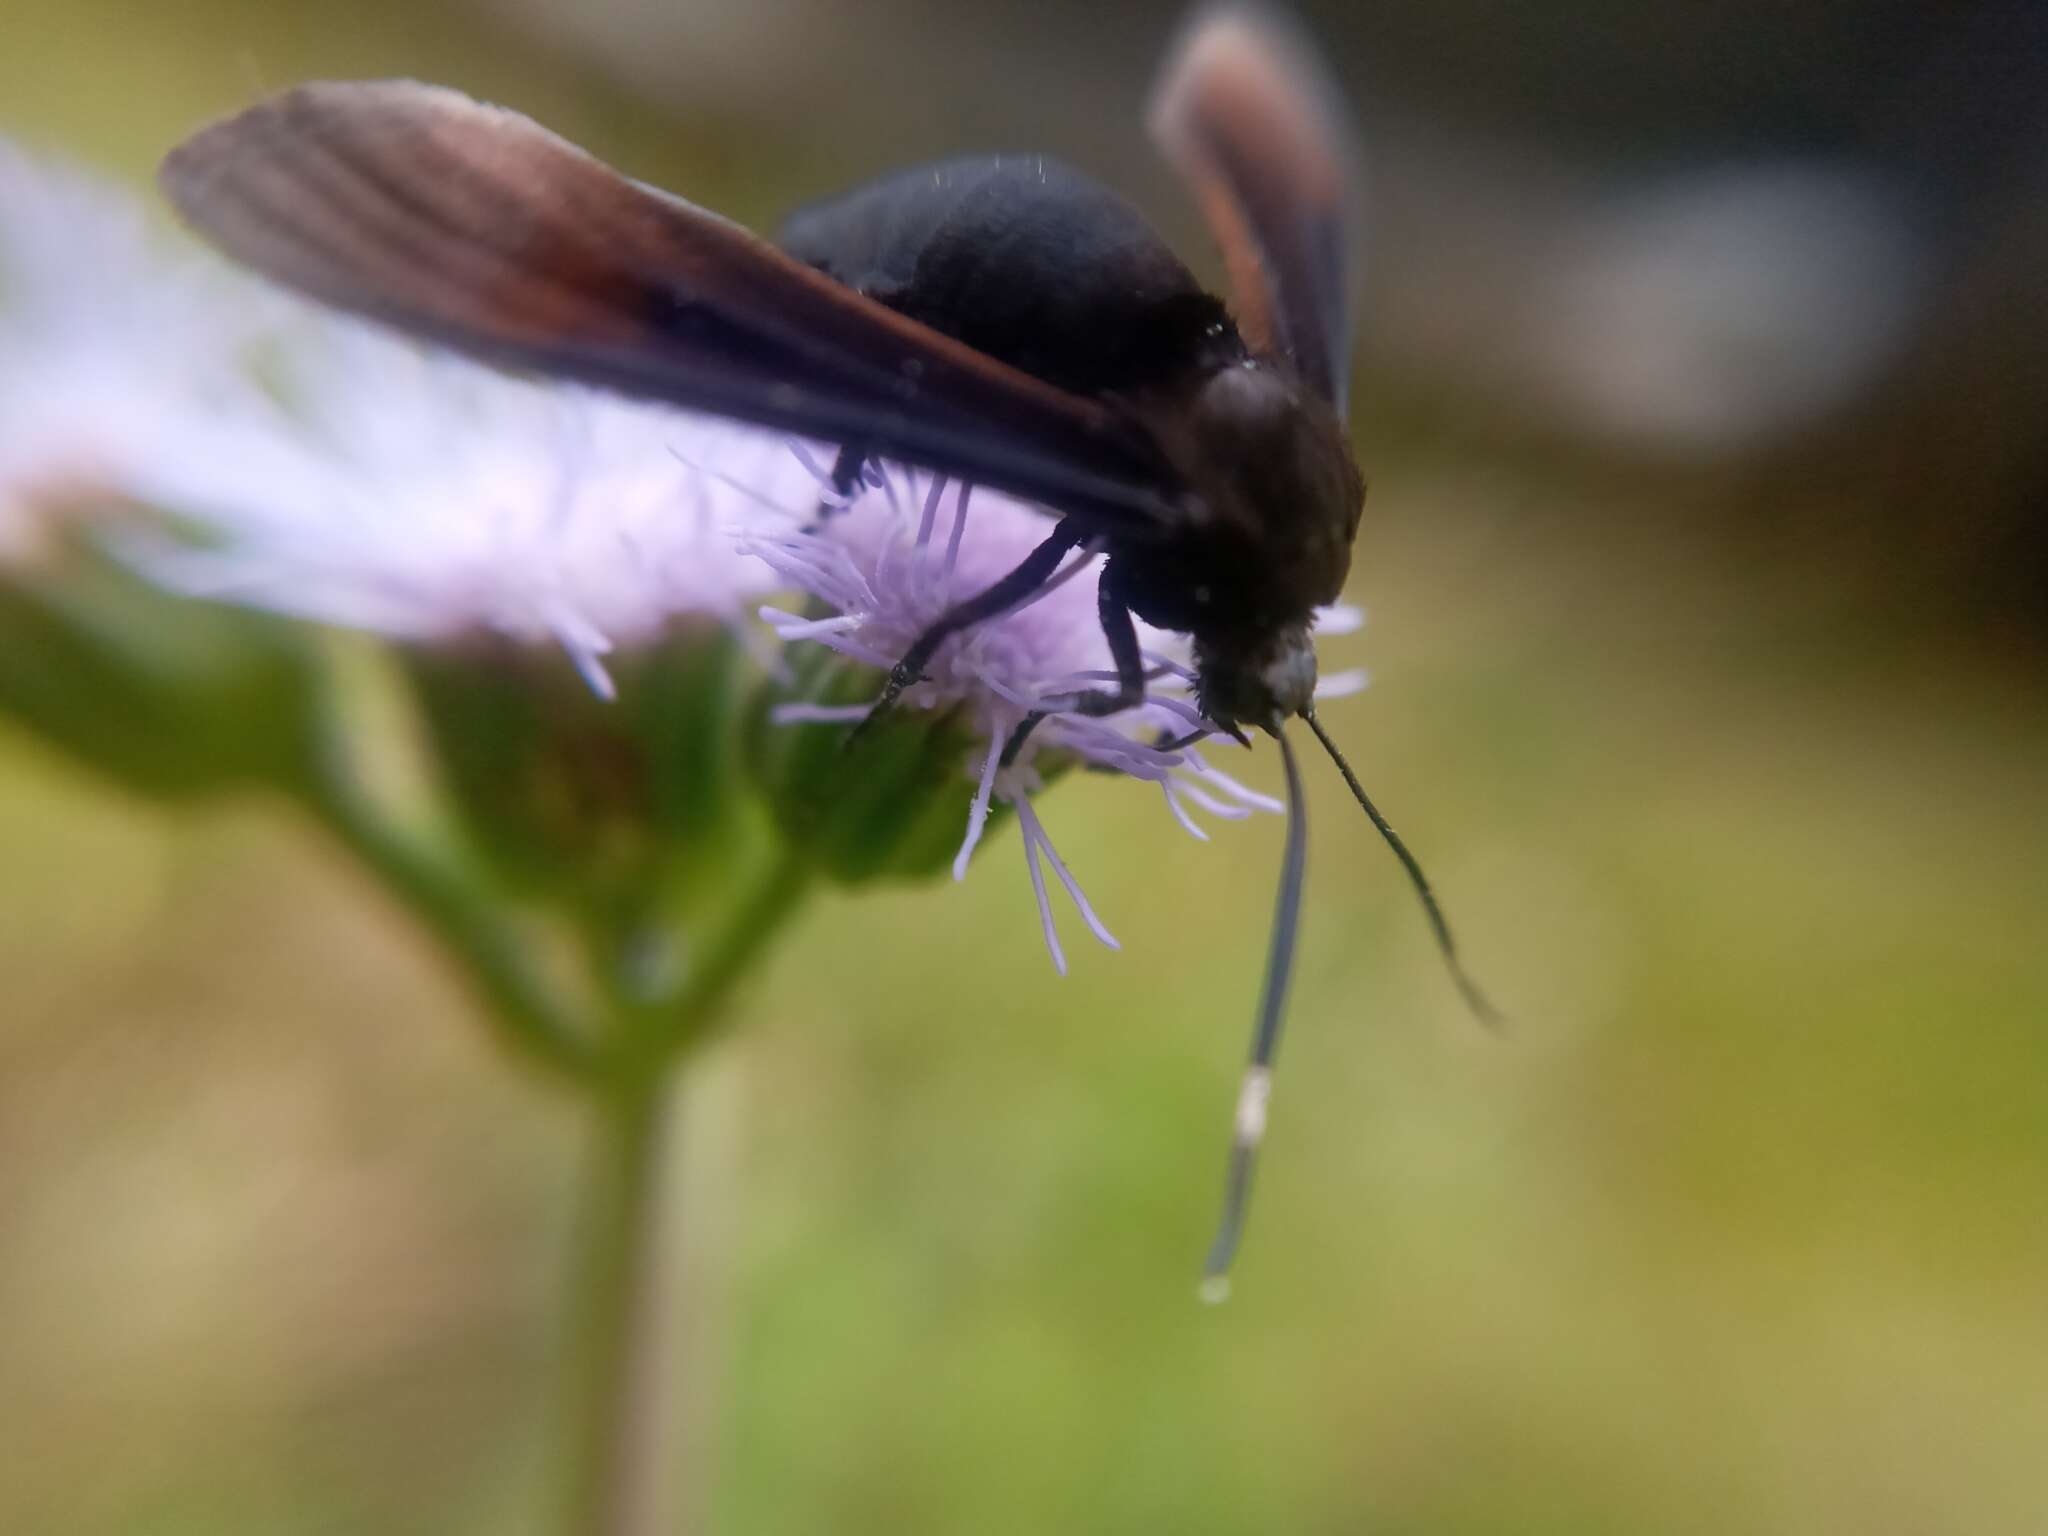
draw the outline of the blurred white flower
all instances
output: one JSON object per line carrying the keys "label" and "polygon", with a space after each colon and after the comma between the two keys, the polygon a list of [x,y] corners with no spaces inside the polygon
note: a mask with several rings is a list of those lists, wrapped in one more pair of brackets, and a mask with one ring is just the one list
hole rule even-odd
{"label": "blurred white flower", "polygon": [[153,498],[195,524],[204,536],[200,548],[157,546],[143,557],[150,572],[180,590],[425,643],[490,632],[524,643],[559,643],[600,695],[613,692],[603,658],[615,648],[649,644],[675,623],[704,617],[739,624],[755,599],[783,585],[767,564],[738,550],[734,526],[757,505],[691,464],[710,461],[741,480],[789,462],[780,440],[718,420],[689,416],[572,386],[523,380],[420,348],[353,321],[303,316],[289,342],[291,374],[285,400],[242,415],[236,453],[223,463],[176,462],[155,477]]}
{"label": "blurred white flower", "polygon": [[250,346],[272,319],[269,296],[193,255],[177,255],[154,239],[136,199],[119,187],[0,138],[0,561],[25,559],[41,545],[43,513],[82,498],[132,496],[154,467],[181,455],[207,457],[219,410],[251,389],[244,366]]}

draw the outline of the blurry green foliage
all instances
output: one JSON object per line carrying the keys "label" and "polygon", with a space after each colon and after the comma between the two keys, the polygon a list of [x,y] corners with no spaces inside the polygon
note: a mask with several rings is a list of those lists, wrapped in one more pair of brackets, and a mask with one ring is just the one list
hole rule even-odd
{"label": "blurry green foliage", "polygon": [[[1319,784],[1304,960],[1260,1200],[1235,1301],[1218,1312],[1193,1303],[1279,843],[1264,821],[1193,845],[1131,787],[1077,774],[1047,807],[1052,831],[1126,949],[1049,975],[1013,842],[992,849],[965,885],[870,890],[821,910],[694,1094],[683,1203],[705,1235],[691,1346],[710,1403],[715,1528],[733,1532],[1513,1532],[2039,1531],[2048,1427],[2048,945],[2048,714],[2035,673],[1868,622],[1867,611],[1679,543],[1635,494],[1368,435],[1375,485],[1357,579],[1377,686],[1330,721],[1436,874],[1475,966],[1518,1021],[1505,1043],[1469,1032],[1385,853],[1327,783]],[[500,1069],[418,938],[299,828],[256,810],[169,823],[11,734],[0,745],[0,1407],[0,1528],[76,1536],[513,1531],[532,1507],[569,1130],[565,1106]],[[610,112],[604,89],[451,11],[8,0],[0,6],[0,124],[139,170],[190,121],[301,74],[422,72],[497,91],[574,130]]]}
{"label": "blurry green foliage", "polygon": [[181,798],[283,782],[300,774],[309,738],[308,656],[299,628],[261,613],[187,602],[161,592],[80,540],[75,547],[0,573],[0,710],[72,753],[81,764],[147,794]]}

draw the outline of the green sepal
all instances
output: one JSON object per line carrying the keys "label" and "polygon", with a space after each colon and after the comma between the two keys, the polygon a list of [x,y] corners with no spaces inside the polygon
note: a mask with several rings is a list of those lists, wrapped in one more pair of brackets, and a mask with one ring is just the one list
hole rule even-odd
{"label": "green sepal", "polygon": [[666,905],[684,888],[703,880],[745,830],[738,792],[737,724],[742,705],[739,644],[727,629],[708,623],[679,629],[663,640],[606,658],[617,698],[601,699],[565,656],[555,649],[479,639],[447,646],[408,648],[404,658],[436,767],[473,843],[506,882],[523,895],[597,916]]}
{"label": "green sepal", "polygon": [[[795,702],[834,707],[867,703],[879,695],[883,680],[875,670],[817,646],[791,650],[788,677],[758,690],[746,731],[747,761],[785,838],[832,880],[851,885],[881,879],[922,881],[949,869],[964,834],[976,787],[967,770],[973,755],[986,747],[954,711],[898,707],[857,734],[844,723],[775,723],[775,706]],[[990,822],[1008,812],[997,804]]]}
{"label": "green sepal", "polygon": [[79,537],[0,573],[0,711],[80,762],[143,794],[178,800],[297,778],[317,703],[307,639],[300,627],[272,615],[168,594]]}

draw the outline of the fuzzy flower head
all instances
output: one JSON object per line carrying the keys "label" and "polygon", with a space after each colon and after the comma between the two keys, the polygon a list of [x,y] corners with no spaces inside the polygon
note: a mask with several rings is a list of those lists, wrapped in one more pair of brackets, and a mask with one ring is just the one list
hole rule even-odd
{"label": "fuzzy flower head", "polygon": [[[1052,766],[1081,762],[1156,786],[1170,815],[1195,838],[1208,838],[1199,815],[1231,820],[1282,807],[1214,766],[1198,743],[1213,729],[1190,700],[1192,677],[1185,638],[1139,626],[1148,683],[1145,704],[1106,718],[1086,716],[1071,704],[1076,691],[1112,686],[1115,674],[1097,611],[1101,553],[1083,546],[1037,592],[1005,613],[947,639],[900,702],[905,709],[953,712],[967,720],[975,745],[961,769],[976,786],[952,873],[962,879],[996,802],[1014,808],[1049,950],[1056,968],[1065,969],[1045,872],[1063,887],[1089,931],[1110,948],[1117,943],[1056,851],[1032,803]],[[950,606],[996,583],[1047,537],[1053,525],[1041,509],[920,471],[869,465],[850,498],[834,496],[826,452],[794,444],[790,453],[811,478],[802,490],[826,515],[798,520],[785,502],[767,531],[749,538],[745,545],[831,614],[820,617],[764,606],[762,616],[785,641],[815,643],[882,670],[893,666]],[[782,705],[779,720],[859,722],[869,706]],[[1015,733],[1034,714],[1043,717],[1020,743]],[[1332,691],[1343,691],[1357,679],[1332,678]]]}
{"label": "fuzzy flower head", "polygon": [[201,526],[207,547],[159,554],[153,568],[180,589],[427,645],[489,635],[523,645],[559,645],[601,697],[615,693],[606,656],[650,644],[674,626],[704,619],[737,623],[752,600],[780,585],[769,566],[738,549],[731,530],[733,493],[682,462],[689,453],[716,459],[737,477],[782,457],[774,440],[722,422],[687,417],[582,388],[517,379],[394,339],[353,322],[303,318],[286,396],[243,418],[237,457],[161,477],[161,499]]}
{"label": "fuzzy flower head", "polygon": [[134,499],[145,491],[154,467],[182,456],[209,456],[219,411],[251,390],[244,364],[271,311],[270,297],[188,253],[179,256],[154,238],[137,202],[118,188],[0,138],[0,562],[27,560],[45,543],[48,515],[80,503]]}

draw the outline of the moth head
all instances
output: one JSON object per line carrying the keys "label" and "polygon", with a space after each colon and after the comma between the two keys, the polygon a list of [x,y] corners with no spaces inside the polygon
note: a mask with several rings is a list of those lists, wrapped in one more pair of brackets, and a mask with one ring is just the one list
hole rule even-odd
{"label": "moth head", "polygon": [[1248,726],[1278,735],[1283,722],[1312,708],[1318,666],[1307,622],[1264,632],[1243,632],[1196,639],[1197,689],[1202,711],[1209,719],[1234,732]]}

